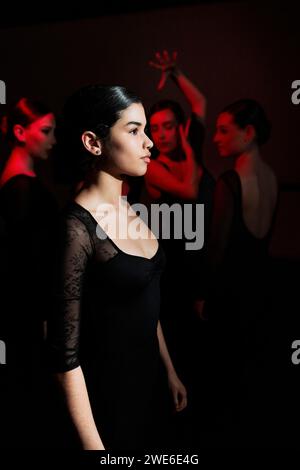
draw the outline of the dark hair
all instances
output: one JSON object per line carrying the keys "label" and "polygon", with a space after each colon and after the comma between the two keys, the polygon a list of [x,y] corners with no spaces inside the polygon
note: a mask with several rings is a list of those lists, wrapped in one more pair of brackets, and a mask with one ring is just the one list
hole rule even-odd
{"label": "dark hair", "polygon": [[0,127],[1,133],[5,142],[11,145],[16,141],[14,134],[14,126],[18,124],[26,127],[38,119],[52,112],[45,104],[39,101],[23,97],[24,98],[19,99],[6,116],[2,117]]}
{"label": "dark hair", "polygon": [[133,93],[121,86],[108,86],[96,84],[83,87],[70,96],[64,105],[62,117],[57,129],[57,136],[59,151],[60,178],[66,181],[73,182],[78,181],[83,178],[90,169],[93,169],[98,160],[92,154],[85,149],[81,139],[83,132],[88,131],[94,132],[100,139],[105,140],[109,138],[110,133],[110,129],[120,117],[120,113],[134,103],[141,103],[141,99]]}
{"label": "dark hair", "polygon": [[178,123],[179,124],[183,124],[185,121],[185,117],[184,112],[180,104],[172,100],[165,99],[157,102],[150,108],[148,118],[150,119],[151,116],[155,113],[166,109],[170,109],[174,114]]}
{"label": "dark hair", "polygon": [[252,99],[241,99],[225,107],[222,111],[229,113],[233,116],[235,124],[237,124],[243,130],[247,125],[251,125],[255,128],[256,134],[256,140],[258,145],[262,145],[267,142],[270,136],[271,130],[271,124],[266,115],[265,112],[259,103]]}

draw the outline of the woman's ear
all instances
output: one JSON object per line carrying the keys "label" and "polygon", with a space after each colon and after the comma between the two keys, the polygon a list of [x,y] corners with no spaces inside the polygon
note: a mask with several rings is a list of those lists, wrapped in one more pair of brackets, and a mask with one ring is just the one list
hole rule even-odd
{"label": "woman's ear", "polygon": [[15,124],[13,128],[13,132],[14,136],[19,142],[24,143],[26,142],[26,133],[25,129],[22,125],[18,124]]}
{"label": "woman's ear", "polygon": [[248,143],[253,141],[256,137],[256,131],[253,125],[252,124],[248,124],[245,129],[246,133],[245,132],[246,138],[246,139]]}
{"label": "woman's ear", "polygon": [[93,131],[85,131],[81,136],[83,144],[86,149],[87,150],[94,155],[100,155],[102,151],[101,141],[100,140]]}

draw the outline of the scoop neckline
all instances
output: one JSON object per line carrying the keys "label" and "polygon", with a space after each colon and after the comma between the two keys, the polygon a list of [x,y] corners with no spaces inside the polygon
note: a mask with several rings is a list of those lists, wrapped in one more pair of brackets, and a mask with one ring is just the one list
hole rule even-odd
{"label": "scoop neckline", "polygon": [[72,203],[73,204],[82,210],[87,213],[90,218],[95,224],[99,225],[101,229],[106,236],[107,238],[112,244],[118,252],[118,253],[122,254],[126,256],[138,258],[151,262],[152,262],[157,255],[160,249],[160,244],[158,240],[157,239],[158,245],[157,249],[154,255],[150,258],[148,258],[144,256],[131,254],[121,249],[108,235],[103,229],[98,222],[90,212],[90,211],[85,208],[80,204],[73,200]]}

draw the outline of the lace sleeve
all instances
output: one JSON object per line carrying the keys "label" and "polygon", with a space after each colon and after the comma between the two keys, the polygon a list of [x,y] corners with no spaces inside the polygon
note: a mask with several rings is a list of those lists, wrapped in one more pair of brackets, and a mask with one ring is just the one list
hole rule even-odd
{"label": "lace sleeve", "polygon": [[60,228],[59,233],[59,247],[57,255],[55,274],[53,311],[48,323],[48,356],[50,368],[56,372],[64,372],[76,368],[79,364],[80,313],[84,278],[86,271],[88,261],[92,253],[92,246],[88,230],[82,221],[73,216],[68,216]]}

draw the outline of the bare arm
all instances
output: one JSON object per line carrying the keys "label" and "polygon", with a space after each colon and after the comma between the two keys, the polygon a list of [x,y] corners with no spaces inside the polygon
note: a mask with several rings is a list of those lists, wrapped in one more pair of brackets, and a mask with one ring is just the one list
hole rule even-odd
{"label": "bare arm", "polygon": [[157,328],[157,333],[161,358],[166,369],[167,373],[169,387],[172,394],[175,407],[176,411],[179,412],[183,410],[187,405],[187,393],[185,387],[178,377],[174,367],[166,344],[161,325],[159,320]]}
{"label": "bare arm", "polygon": [[204,121],[206,114],[206,99],[199,89],[193,84],[179,68],[175,67],[174,68],[169,75],[174,81],[182,92],[189,103],[191,107],[193,112],[200,118]]}
{"label": "bare arm", "polygon": [[159,162],[152,161],[149,166],[145,178],[147,187],[151,186],[157,190],[167,192],[173,196],[185,199],[195,199],[197,196],[199,183],[202,173],[199,172],[199,168],[195,160],[193,150],[187,140],[182,125],[178,128],[180,129],[181,145],[186,157],[185,164],[184,179],[180,180],[173,174],[162,166]]}
{"label": "bare arm", "polygon": [[164,86],[168,76],[170,76],[175,82],[189,103],[193,111],[200,119],[204,120],[206,113],[206,99],[203,94],[195,85],[177,66],[177,51],[172,54],[165,50],[161,53],[157,52],[155,55],[155,62],[150,60],[149,64],[153,67],[161,71],[162,73],[160,81],[158,85],[158,90],[161,90]]}
{"label": "bare arm", "polygon": [[[169,171],[159,163],[155,161],[152,161],[149,166],[145,177],[146,185],[148,191],[152,197],[158,195],[156,196],[160,197],[160,191],[166,192],[171,195],[179,198],[186,199],[194,199],[197,194],[197,189],[193,187],[191,179],[185,178],[182,182],[178,179]],[[153,187],[154,191],[150,188]]]}
{"label": "bare arm", "polygon": [[93,416],[84,377],[81,367],[80,366],[72,370],[62,373],[55,374],[66,401],[67,407],[73,423],[78,434],[84,450],[104,450],[104,447],[98,432]]}
{"label": "bare arm", "polygon": [[175,368],[174,367],[166,344],[161,325],[160,321],[159,320],[157,328],[157,332],[159,344],[160,354],[168,375],[172,374],[176,374]]}

